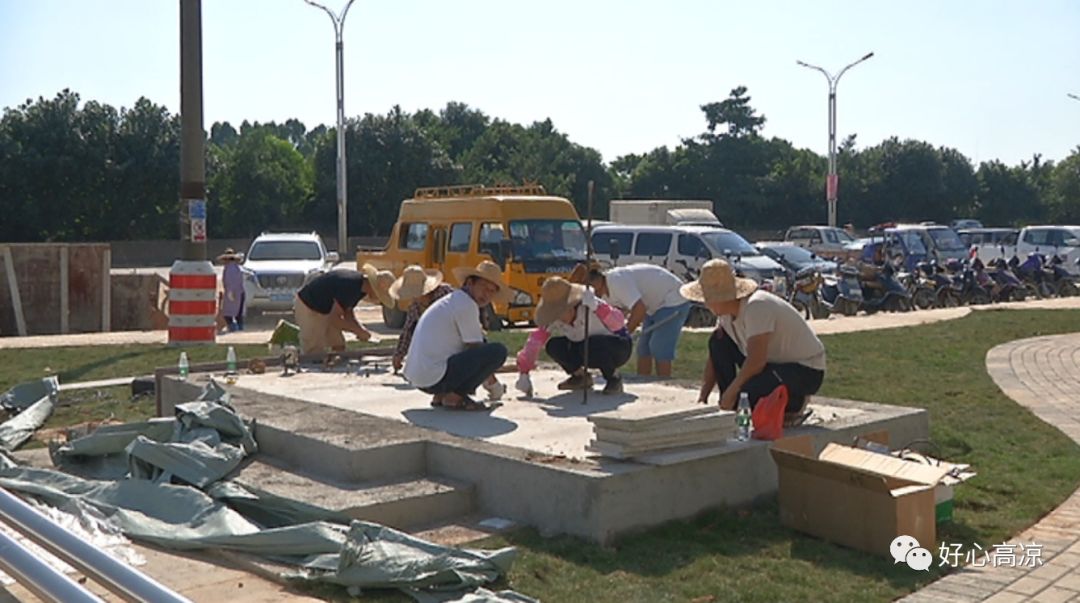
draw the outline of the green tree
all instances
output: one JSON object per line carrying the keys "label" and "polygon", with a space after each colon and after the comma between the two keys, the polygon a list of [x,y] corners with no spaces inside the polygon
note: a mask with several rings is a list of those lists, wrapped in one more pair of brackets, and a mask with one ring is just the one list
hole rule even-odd
{"label": "green tree", "polygon": [[1048,195],[1049,217],[1056,222],[1076,224],[1080,223],[1080,147],[1077,147],[1069,156],[1053,167]]}
{"label": "green tree", "polygon": [[236,144],[215,150],[215,169],[210,185],[214,195],[209,209],[220,224],[218,231],[225,236],[253,236],[267,228],[296,229],[304,223],[304,211],[311,198],[313,177],[310,165],[292,144],[272,134],[268,128],[256,128],[242,129]]}

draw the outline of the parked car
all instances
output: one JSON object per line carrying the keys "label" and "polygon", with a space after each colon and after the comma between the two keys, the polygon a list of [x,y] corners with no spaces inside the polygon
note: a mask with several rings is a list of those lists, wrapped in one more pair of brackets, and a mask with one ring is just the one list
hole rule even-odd
{"label": "parked car", "polygon": [[729,258],[734,266],[747,277],[762,283],[785,275],[781,265],[761,253],[736,232],[721,228],[697,226],[606,225],[593,228],[592,243],[597,259],[610,265],[616,264],[649,263],[659,265],[688,281],[696,278],[702,264],[712,258]]}
{"label": "parked car", "polygon": [[764,254],[784,266],[790,273],[795,274],[806,268],[812,268],[823,274],[834,273],[837,269],[837,262],[819,257],[816,253],[789,242],[759,241],[754,245]]}
{"label": "parked car", "polygon": [[245,304],[248,310],[291,310],[296,292],[312,277],[330,269],[340,260],[337,253],[327,251],[321,238],[316,232],[304,233],[264,233],[253,240],[242,265],[245,272],[244,288],[245,292]]}
{"label": "parked car", "polygon": [[957,219],[950,222],[949,227],[956,231],[971,229],[980,229],[984,228],[982,223],[978,220],[974,219]]}
{"label": "parked car", "polygon": [[987,245],[989,246],[1000,247],[1001,245],[1012,246],[1016,245],[1019,230],[1014,228],[980,228],[970,228],[958,230],[957,233],[963,243],[970,248],[972,245],[979,246]]}
{"label": "parked car", "polygon": [[845,255],[845,246],[851,243],[855,240],[853,236],[841,228],[825,226],[807,225],[789,227],[785,234],[784,241],[809,249],[821,257],[831,258]]}
{"label": "parked car", "polygon": [[965,259],[968,254],[968,249],[953,230],[946,226],[933,223],[911,224],[897,224],[889,223],[873,227],[872,231],[883,233],[887,256],[890,260],[901,253],[904,257],[906,270],[913,271],[917,263],[925,258],[936,259],[943,262],[949,259]]}
{"label": "parked car", "polygon": [[1032,253],[1039,253],[1047,256],[1060,255],[1063,261],[1061,265],[1073,275],[1080,273],[1076,263],[1080,256],[1080,226],[1068,225],[1039,225],[1026,227],[1020,230],[1014,244],[1010,245],[1006,240],[999,243],[981,244],[976,247],[977,254],[985,261],[1002,256],[1010,259],[1014,254],[1022,260]]}

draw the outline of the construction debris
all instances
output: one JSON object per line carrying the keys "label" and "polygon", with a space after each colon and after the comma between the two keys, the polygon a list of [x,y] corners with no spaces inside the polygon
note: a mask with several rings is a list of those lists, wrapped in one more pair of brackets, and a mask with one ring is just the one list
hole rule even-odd
{"label": "construction debris", "polygon": [[588,418],[594,429],[594,438],[586,449],[615,459],[628,459],[655,452],[700,445],[715,445],[731,438],[735,428],[735,416],[733,412],[720,410],[716,407],[697,406],[680,408],[667,405],[634,405],[626,408],[597,414]]}

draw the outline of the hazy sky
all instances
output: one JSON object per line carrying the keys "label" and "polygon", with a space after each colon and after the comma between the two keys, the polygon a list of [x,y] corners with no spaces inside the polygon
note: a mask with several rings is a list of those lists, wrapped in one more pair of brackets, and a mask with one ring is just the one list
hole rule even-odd
{"label": "hazy sky", "polygon": [[[1080,143],[1080,102],[1065,95],[1080,92],[1080,0],[947,2],[765,1],[761,2],[597,0],[527,2],[507,0],[356,0],[345,24],[346,114],[384,113],[397,103],[409,112],[460,100],[492,116],[526,124],[548,118],[574,141],[600,150],[607,162],[625,153],[641,153],[701,133],[706,125],[699,105],[724,99],[735,86],[747,85],[753,106],[768,119],[763,133],[826,153],[826,78],[795,64],[797,58],[835,71],[872,50],[876,56],[845,74],[838,88],[838,137],[856,133],[861,148],[893,135],[956,148],[976,162],[996,158],[1012,165],[1036,153],[1058,161]],[[173,0],[0,0],[0,108],[69,88],[90,99],[126,107],[142,96],[179,110],[179,1]],[[218,121],[301,119],[308,126],[335,121],[333,30],[326,14],[298,0],[203,0],[205,128]],[[345,0],[326,0],[335,11]]]}

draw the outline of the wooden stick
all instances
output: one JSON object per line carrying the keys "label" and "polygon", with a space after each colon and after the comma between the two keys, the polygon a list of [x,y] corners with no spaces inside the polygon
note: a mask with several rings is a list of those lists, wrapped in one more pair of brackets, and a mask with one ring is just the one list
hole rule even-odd
{"label": "wooden stick", "polygon": [[19,336],[27,336],[27,328],[24,316],[14,263],[10,246],[4,246],[4,253],[5,271],[7,275],[10,296],[12,299],[12,303],[15,317],[17,332]]}

